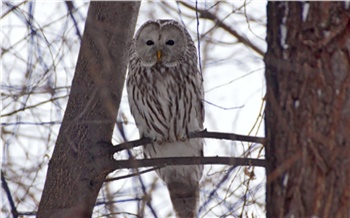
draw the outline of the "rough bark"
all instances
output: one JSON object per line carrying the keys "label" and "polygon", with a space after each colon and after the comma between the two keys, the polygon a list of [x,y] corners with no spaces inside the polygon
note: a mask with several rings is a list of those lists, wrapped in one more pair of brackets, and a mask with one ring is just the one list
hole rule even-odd
{"label": "rough bark", "polygon": [[267,10],[268,21],[267,32],[268,51],[265,57],[267,89],[266,118],[266,158],[268,163],[267,172],[267,217],[350,217],[350,8],[343,2],[308,2],[309,9],[306,17],[306,4],[299,2],[269,2]]}
{"label": "rough bark", "polygon": [[44,189],[38,211],[37,217],[91,217],[97,196],[104,179],[109,172],[108,164],[113,161],[109,151],[105,146],[99,145],[99,142],[110,142],[121,97],[127,65],[129,47],[135,28],[140,2],[91,2],[89,9],[80,51],[67,107],[49,166]]}

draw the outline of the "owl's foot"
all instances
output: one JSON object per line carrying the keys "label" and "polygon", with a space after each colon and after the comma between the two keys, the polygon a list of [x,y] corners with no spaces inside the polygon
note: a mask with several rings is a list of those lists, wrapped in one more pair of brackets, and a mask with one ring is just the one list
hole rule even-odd
{"label": "owl's foot", "polygon": [[184,135],[177,135],[176,139],[178,140],[176,141],[181,141],[185,142],[188,138],[187,134],[186,136]]}
{"label": "owl's foot", "polygon": [[161,138],[157,137],[154,137],[153,140],[153,142],[159,145],[162,145],[163,144],[165,140]]}
{"label": "owl's foot", "polygon": [[162,145],[164,141],[160,140],[156,140],[155,143],[159,144],[157,145]]}

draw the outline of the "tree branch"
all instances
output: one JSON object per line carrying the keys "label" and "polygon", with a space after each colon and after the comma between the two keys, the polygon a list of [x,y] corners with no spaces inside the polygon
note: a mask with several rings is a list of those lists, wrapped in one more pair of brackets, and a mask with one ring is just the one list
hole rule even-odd
{"label": "tree branch", "polygon": [[206,138],[223,139],[230,140],[243,141],[255,143],[264,144],[265,142],[265,138],[261,137],[250,136],[242,135],[231,133],[212,132],[209,132],[205,129],[204,131],[198,132],[190,133],[190,138]]}
{"label": "tree branch", "polygon": [[[105,179],[104,182],[109,182],[121,179],[123,179],[149,172],[155,170],[171,165],[197,165],[201,164],[203,165],[207,164],[222,165],[229,165],[233,167],[242,166],[249,166],[266,167],[266,160],[262,159],[245,158],[227,157],[221,157],[215,156],[217,157],[171,157],[163,158],[141,159],[117,160],[110,163],[110,172],[120,169],[126,169],[144,167],[151,167],[153,168],[136,173],[128,175],[115,178]],[[93,184],[97,181],[92,181]]]}
{"label": "tree branch", "polygon": [[13,200],[9,187],[8,187],[6,179],[5,179],[3,171],[1,169],[1,180],[2,186],[6,194],[11,208],[11,212],[14,218],[17,218],[19,214],[18,213],[17,209]]}
{"label": "tree branch", "polygon": [[[128,168],[132,168],[147,167],[153,166],[156,168],[149,170],[145,170],[148,172],[159,168],[168,165],[186,165],[209,164],[221,164],[235,166],[241,166],[248,165],[262,167],[266,167],[266,161],[262,159],[243,158],[227,157],[220,157],[172,157],[164,158],[142,159],[117,160],[106,163],[109,166],[110,172],[114,171],[118,169]],[[209,132],[206,129],[202,131],[190,133],[189,138],[212,138],[217,139],[236,140],[257,143],[264,144],[265,139],[261,137],[257,137],[242,135],[235,134],[231,133]],[[153,142],[153,140],[149,138],[140,138],[142,139],[127,142],[114,146],[108,146],[110,155],[112,155],[117,152],[127,149],[131,149],[142,145],[145,146]],[[117,179],[130,177],[132,175],[128,175]]]}
{"label": "tree branch", "polygon": [[142,174],[144,174],[152,171],[157,170],[164,167],[165,166],[156,166],[158,167],[153,167],[145,170],[134,173],[128,174],[129,175],[120,176],[112,178],[108,178],[103,181],[105,182],[110,182],[114,181],[128,178],[141,175]]}
{"label": "tree branch", "polygon": [[[218,139],[233,140],[250,142],[255,143],[264,144],[266,138],[250,136],[236,134],[232,133],[210,132],[209,132],[205,129],[204,131],[198,132],[190,133],[189,138],[211,138]],[[153,142],[153,140],[149,138],[140,138],[142,139],[127,142],[116,145],[110,148],[110,152],[113,154],[120,151],[127,149],[131,149],[139,146],[144,145],[144,146]]]}
{"label": "tree branch", "polygon": [[73,21],[77,36],[78,36],[81,41],[82,39],[82,37],[76,20],[73,13],[74,13],[76,9],[74,5],[73,1],[65,1],[69,14],[72,20]]}
{"label": "tree branch", "polygon": [[188,165],[209,164],[218,164],[222,165],[241,166],[252,166],[265,167],[267,162],[263,159],[242,158],[230,157],[221,157],[215,156],[217,157],[171,157],[163,158],[141,159],[119,160],[114,162],[114,169],[132,168],[143,167],[159,166],[178,165]]}
{"label": "tree branch", "polygon": [[198,12],[201,15],[198,17],[205,19],[211,20],[212,21],[219,27],[230,33],[232,35],[237,38],[238,41],[246,45],[259,54],[259,55],[264,56],[264,52],[259,48],[247,39],[241,35],[236,31],[219,19],[216,15],[212,13],[207,10],[199,9],[183,1],[182,1],[179,3],[188,8]]}

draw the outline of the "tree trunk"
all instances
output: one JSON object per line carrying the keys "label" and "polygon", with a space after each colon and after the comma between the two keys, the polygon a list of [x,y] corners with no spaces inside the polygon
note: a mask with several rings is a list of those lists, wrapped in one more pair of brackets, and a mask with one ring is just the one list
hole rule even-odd
{"label": "tree trunk", "polygon": [[266,158],[268,163],[267,172],[267,217],[350,217],[350,7],[344,2],[269,2],[267,10],[268,21],[267,32],[268,51],[265,57],[267,89],[266,118]]}
{"label": "tree trunk", "polygon": [[113,160],[107,148],[97,143],[102,142],[110,142],[121,98],[128,59],[128,53],[137,18],[140,2],[91,2],[89,9],[80,51],[68,103],[52,157],[50,161],[44,189],[38,211],[37,217],[91,217],[97,196],[105,178],[109,171],[108,163]]}

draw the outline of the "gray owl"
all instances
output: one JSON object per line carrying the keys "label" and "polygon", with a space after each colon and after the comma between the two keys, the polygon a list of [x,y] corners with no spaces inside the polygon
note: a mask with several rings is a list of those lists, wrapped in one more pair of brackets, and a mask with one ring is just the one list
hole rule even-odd
{"label": "gray owl", "polygon": [[[131,46],[129,68],[127,83],[128,98],[132,115],[133,115],[141,137],[149,137],[155,141],[144,148],[145,158],[178,157],[203,156],[203,139],[188,139],[189,133],[202,130],[204,118],[203,95],[203,82],[197,67],[197,53],[194,43],[186,29],[180,24],[173,20],[151,20],[142,25],[137,32]],[[179,165],[177,166],[168,166],[156,171],[160,178],[166,183],[174,209],[178,217],[195,217],[199,198],[199,182],[203,173],[203,165],[184,166]]]}

